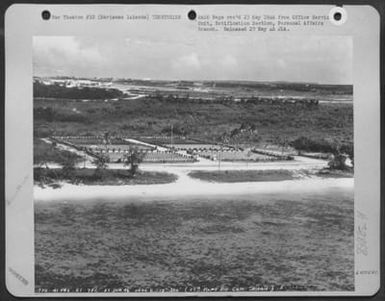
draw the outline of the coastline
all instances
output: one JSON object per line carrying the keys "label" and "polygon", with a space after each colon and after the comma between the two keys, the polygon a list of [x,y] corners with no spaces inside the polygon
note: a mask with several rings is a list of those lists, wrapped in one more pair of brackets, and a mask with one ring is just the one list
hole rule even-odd
{"label": "coastline", "polygon": [[264,194],[270,193],[271,194],[289,192],[308,193],[312,193],[328,189],[354,189],[354,178],[303,178],[301,179],[273,182],[253,182],[229,183],[212,183],[199,180],[182,181],[178,181],[174,183],[166,184],[138,185],[83,185],[63,184],[61,188],[42,188],[38,186],[34,186],[34,202],[41,201],[47,202],[58,201],[66,201],[95,200],[99,199],[110,200],[117,200],[131,198],[144,198],[153,200],[167,197],[169,199],[179,199],[185,197],[205,197],[235,195]]}

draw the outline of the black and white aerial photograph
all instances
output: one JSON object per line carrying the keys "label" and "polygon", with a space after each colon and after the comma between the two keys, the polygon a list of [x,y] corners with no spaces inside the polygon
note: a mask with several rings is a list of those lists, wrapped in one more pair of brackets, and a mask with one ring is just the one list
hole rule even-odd
{"label": "black and white aerial photograph", "polygon": [[62,36],[34,36],[33,44],[33,157],[35,293],[196,293],[287,292],[339,292],[354,291],[354,183],[352,36],[287,34],[235,35],[230,38],[223,33],[188,36],[161,35],[139,32],[126,37],[114,35]]}

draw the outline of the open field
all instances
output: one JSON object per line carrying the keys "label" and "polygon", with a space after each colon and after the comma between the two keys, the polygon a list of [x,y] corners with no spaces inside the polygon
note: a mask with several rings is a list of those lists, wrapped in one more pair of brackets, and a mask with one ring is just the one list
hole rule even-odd
{"label": "open field", "polygon": [[108,288],[148,289],[173,288],[182,290],[199,287],[226,291],[235,287],[247,290],[260,285],[273,285],[284,290],[337,291],[354,289],[353,224],[353,189],[331,188],[309,193],[295,192],[271,193],[245,196],[231,195],[208,198],[182,198],[178,196],[156,201],[150,199],[132,198],[117,201],[102,199],[85,202],[35,202],[35,245],[36,289],[67,288],[71,290],[78,288],[94,288],[98,291]]}
{"label": "open field", "polygon": [[238,171],[240,170],[229,171],[193,171],[188,174],[191,178],[198,179],[205,181],[214,182],[223,182],[227,183],[242,182],[277,181],[281,181],[294,179],[297,173],[293,171],[287,170],[248,170]]}
{"label": "open field", "polygon": [[84,168],[75,168],[70,174],[66,174],[66,172],[61,169],[34,168],[34,182],[39,185],[57,184],[63,182],[74,184],[95,185],[140,185],[163,184],[171,183],[177,181],[177,176],[166,172],[162,172],[140,171],[136,173],[134,177],[132,177],[128,169],[107,169],[98,172],[96,169]]}
{"label": "open field", "polygon": [[188,174],[191,178],[197,179],[210,182],[227,183],[252,182],[263,182],[286,181],[308,176],[315,176],[325,178],[352,178],[354,173],[346,171],[333,171],[326,169],[320,171],[298,170],[277,169],[275,170],[236,170],[214,171],[193,171]]}

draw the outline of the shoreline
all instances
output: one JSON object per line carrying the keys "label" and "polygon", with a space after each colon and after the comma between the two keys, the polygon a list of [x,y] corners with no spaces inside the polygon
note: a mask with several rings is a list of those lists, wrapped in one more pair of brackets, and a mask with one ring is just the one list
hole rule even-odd
{"label": "shoreline", "polygon": [[165,198],[172,199],[180,199],[184,197],[205,197],[233,195],[270,194],[289,192],[306,193],[318,192],[327,189],[354,189],[354,178],[301,178],[303,179],[288,180],[284,181],[256,182],[226,183],[212,183],[199,180],[181,181],[168,184],[136,185],[83,185],[63,184],[61,188],[44,188],[34,185],[34,202],[44,201],[43,202],[63,201],[94,200],[102,199],[111,200],[115,200],[131,198],[144,198],[153,200]]}

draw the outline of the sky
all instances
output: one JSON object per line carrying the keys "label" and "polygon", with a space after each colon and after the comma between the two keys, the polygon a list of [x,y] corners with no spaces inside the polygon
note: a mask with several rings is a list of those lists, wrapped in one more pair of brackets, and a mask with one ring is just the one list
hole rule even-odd
{"label": "sky", "polygon": [[264,34],[251,36],[233,35],[195,35],[190,37],[166,35],[161,36],[141,34],[128,37],[112,36],[36,36],[33,41],[33,64],[35,76],[56,76],[60,75],[82,77],[103,77],[169,80],[236,80],[271,81],[308,82],[326,84],[352,84],[352,38],[347,36],[313,35],[270,35]]}

